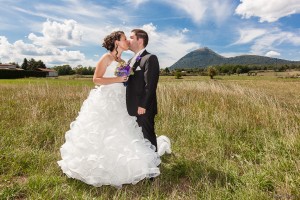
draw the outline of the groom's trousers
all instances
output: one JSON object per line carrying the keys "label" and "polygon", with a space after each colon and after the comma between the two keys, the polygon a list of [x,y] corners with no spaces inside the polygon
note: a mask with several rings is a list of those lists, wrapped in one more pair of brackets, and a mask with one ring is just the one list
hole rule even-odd
{"label": "groom's trousers", "polygon": [[137,118],[137,122],[140,127],[142,127],[142,131],[144,136],[144,138],[148,139],[152,144],[153,145],[156,147],[156,152],[157,150],[157,143],[156,136],[154,128],[154,122],[155,114],[152,114],[151,112],[145,113],[146,114],[136,116]]}

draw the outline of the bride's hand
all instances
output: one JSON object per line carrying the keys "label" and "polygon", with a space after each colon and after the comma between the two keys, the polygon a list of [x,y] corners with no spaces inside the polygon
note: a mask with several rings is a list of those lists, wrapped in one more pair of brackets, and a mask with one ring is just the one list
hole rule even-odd
{"label": "bride's hand", "polygon": [[128,78],[127,76],[123,76],[121,77],[117,77],[118,82],[125,82],[129,79]]}

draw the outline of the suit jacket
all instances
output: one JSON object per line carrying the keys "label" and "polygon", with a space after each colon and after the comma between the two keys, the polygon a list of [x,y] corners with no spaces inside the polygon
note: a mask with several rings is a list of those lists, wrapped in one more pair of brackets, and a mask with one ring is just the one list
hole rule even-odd
{"label": "suit jacket", "polygon": [[[157,113],[157,101],[156,90],[159,78],[159,63],[156,55],[150,55],[146,60],[146,56],[143,60],[143,57],[149,53],[145,50],[141,55],[141,59],[135,62],[133,66],[133,70],[134,74],[129,76],[129,78],[126,90],[126,100],[127,108],[129,115],[134,116],[138,116],[137,111],[138,107],[146,108],[146,113],[154,114],[154,117]],[[137,68],[141,68],[138,71]]]}

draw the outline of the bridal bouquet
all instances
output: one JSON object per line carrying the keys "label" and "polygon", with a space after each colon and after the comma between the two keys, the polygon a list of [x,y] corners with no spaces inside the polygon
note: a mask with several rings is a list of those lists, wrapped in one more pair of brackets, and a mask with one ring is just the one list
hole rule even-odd
{"label": "bridal bouquet", "polygon": [[133,75],[133,71],[129,64],[126,64],[126,62],[122,60],[123,61],[120,61],[115,70],[115,73],[114,74],[119,77],[124,76],[126,76]]}
{"label": "bridal bouquet", "polygon": [[[129,64],[126,64],[126,62],[122,60],[123,61],[120,61],[115,70],[115,76],[119,77],[124,76],[134,75],[133,74],[134,72],[133,71]],[[123,86],[127,86],[127,82],[122,83],[125,85]]]}

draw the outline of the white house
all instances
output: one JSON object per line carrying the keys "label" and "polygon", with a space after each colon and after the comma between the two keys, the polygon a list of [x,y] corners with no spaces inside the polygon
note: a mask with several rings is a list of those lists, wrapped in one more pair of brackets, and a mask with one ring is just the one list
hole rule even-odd
{"label": "white house", "polygon": [[57,77],[58,76],[58,72],[56,70],[50,69],[40,68],[38,68],[35,70],[47,72],[47,77]]}

